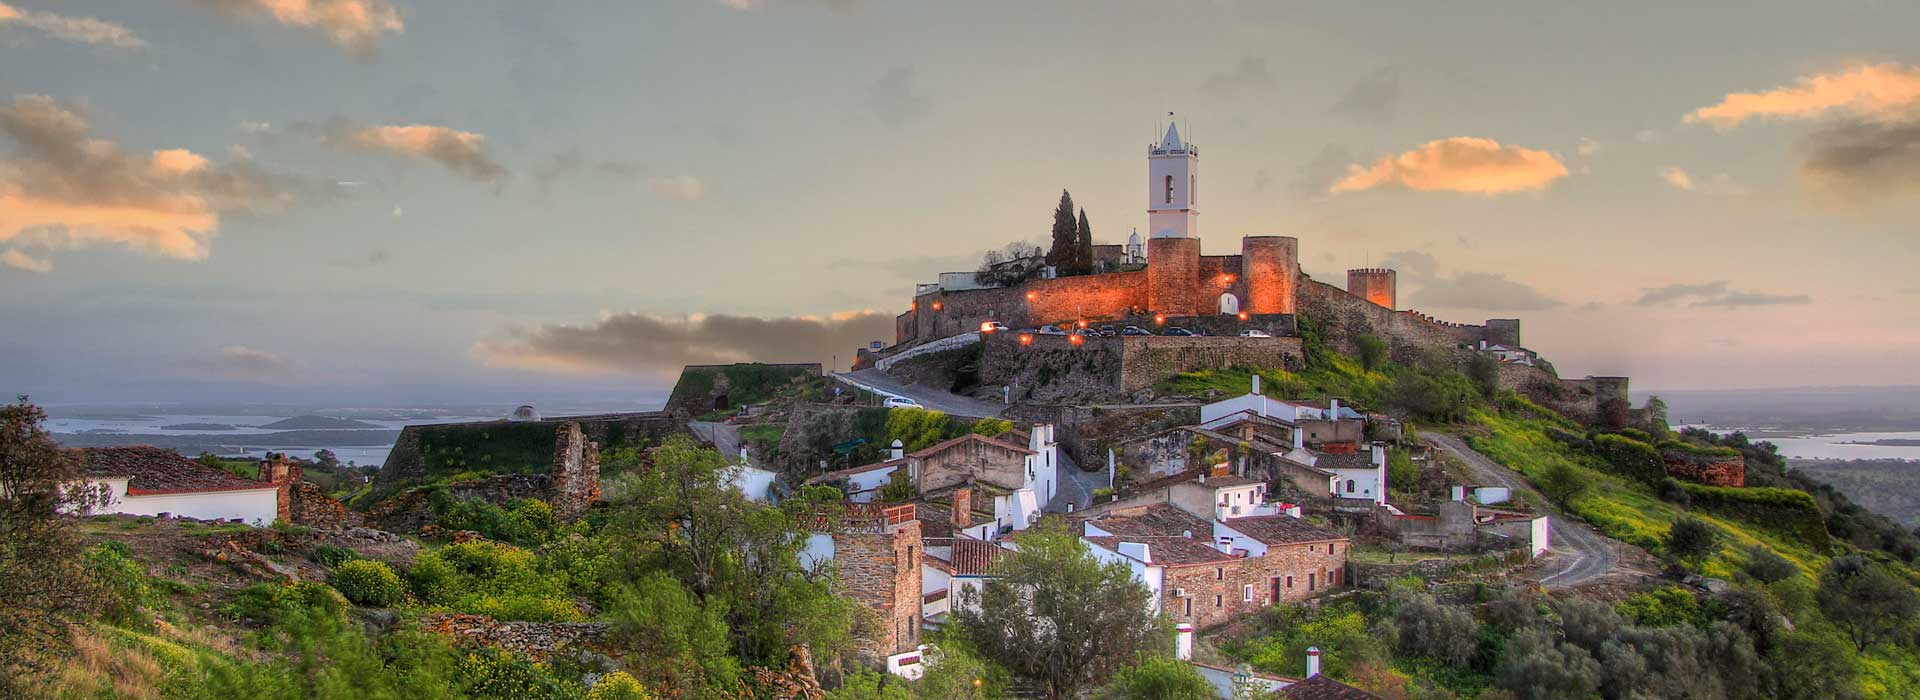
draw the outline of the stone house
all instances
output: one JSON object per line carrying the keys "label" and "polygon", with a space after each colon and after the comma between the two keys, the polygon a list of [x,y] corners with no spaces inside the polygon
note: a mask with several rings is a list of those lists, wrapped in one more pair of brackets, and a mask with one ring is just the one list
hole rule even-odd
{"label": "stone house", "polygon": [[1551,549],[1551,523],[1548,514],[1505,509],[1488,508],[1464,498],[1464,489],[1456,489],[1452,499],[1440,503],[1432,514],[1398,513],[1385,508],[1375,509],[1372,514],[1374,524],[1399,542],[1413,548],[1446,551],[1483,551],[1524,547],[1536,558]]}
{"label": "stone house", "polygon": [[904,657],[920,655],[922,618],[924,542],[913,504],[892,505],[864,503],[846,503],[844,512],[836,517],[821,516],[809,524],[810,533],[800,561],[811,569],[830,561],[838,571],[842,593],[876,615],[879,623],[873,637],[858,640],[858,651],[867,662],[878,665],[883,661],[895,668]]}
{"label": "stone house", "polygon": [[987,541],[1031,526],[1058,491],[1059,452],[1052,424],[1036,424],[1026,431],[1012,431],[998,438],[967,434],[909,453],[896,440],[887,460],[808,478],[806,484],[846,483],[848,499],[855,502],[873,502],[883,488],[902,472],[917,494],[915,501],[927,507],[928,527],[963,533]]}

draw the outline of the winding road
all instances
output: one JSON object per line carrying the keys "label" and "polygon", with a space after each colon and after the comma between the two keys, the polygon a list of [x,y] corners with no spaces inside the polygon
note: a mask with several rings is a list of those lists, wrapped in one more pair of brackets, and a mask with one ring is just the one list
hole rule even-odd
{"label": "winding road", "polygon": [[[1556,556],[1547,562],[1539,583],[1550,590],[1574,587],[1612,572],[1620,562],[1615,546],[1621,546],[1557,511],[1552,511],[1551,547]],[[1501,465],[1472,449],[1456,436],[1433,432],[1423,432],[1421,436],[1442,450],[1461,460],[1476,479],[1508,488],[1517,493],[1540,494],[1523,476]],[[1542,496],[1538,502],[1549,503]]]}
{"label": "winding road", "polygon": [[997,402],[985,401],[952,393],[944,389],[905,383],[881,370],[869,368],[847,373],[836,373],[834,378],[849,384],[884,396],[899,397],[912,399],[924,407],[951,415],[974,417],[999,417],[1007,407]]}

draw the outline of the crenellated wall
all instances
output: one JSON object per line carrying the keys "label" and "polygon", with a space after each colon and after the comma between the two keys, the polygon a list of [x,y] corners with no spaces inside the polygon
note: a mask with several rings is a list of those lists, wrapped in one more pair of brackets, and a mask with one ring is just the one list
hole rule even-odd
{"label": "crenellated wall", "polygon": [[1348,270],[1346,291],[1350,294],[1392,311],[1396,307],[1396,272],[1390,269],[1374,268]]}

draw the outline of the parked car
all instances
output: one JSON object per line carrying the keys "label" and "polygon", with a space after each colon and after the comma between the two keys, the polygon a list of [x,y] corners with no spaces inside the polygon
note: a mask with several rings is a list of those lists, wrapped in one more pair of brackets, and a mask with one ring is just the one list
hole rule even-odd
{"label": "parked car", "polygon": [[1126,325],[1120,332],[1121,335],[1128,336],[1150,336],[1154,335],[1152,332],[1134,325]]}
{"label": "parked car", "polygon": [[1119,334],[1112,325],[1101,325],[1098,330],[1098,334],[1102,337],[1113,337]]}
{"label": "parked car", "polygon": [[1066,335],[1066,332],[1056,326],[1048,325],[1044,325],[1037,328],[1035,333],[1042,335]]}
{"label": "parked car", "polygon": [[990,333],[1006,331],[1010,328],[1001,322],[993,321],[982,322],[980,329],[981,332]]}
{"label": "parked car", "polygon": [[882,405],[887,408],[923,408],[920,404],[913,399],[895,396],[886,398]]}
{"label": "parked car", "polygon": [[1162,334],[1166,336],[1183,336],[1187,337],[1196,336],[1197,334],[1189,330],[1182,327],[1168,327]]}
{"label": "parked car", "polygon": [[1239,332],[1239,337],[1248,338],[1271,338],[1272,336],[1266,331],[1259,329],[1246,329]]}

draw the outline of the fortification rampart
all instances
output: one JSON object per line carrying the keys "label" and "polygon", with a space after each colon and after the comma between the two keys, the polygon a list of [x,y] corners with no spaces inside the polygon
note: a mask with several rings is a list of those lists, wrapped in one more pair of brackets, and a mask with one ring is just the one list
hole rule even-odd
{"label": "fortification rampart", "polygon": [[1395,309],[1397,301],[1396,276],[1395,270],[1380,268],[1348,269],[1346,292],[1389,310]]}
{"label": "fortification rampart", "polygon": [[987,339],[981,362],[982,383],[1010,386],[1012,397],[1040,401],[1131,396],[1181,372],[1244,366],[1300,368],[1303,356],[1301,340],[1296,337],[1269,338],[1129,336],[1107,338],[1006,333]]}

